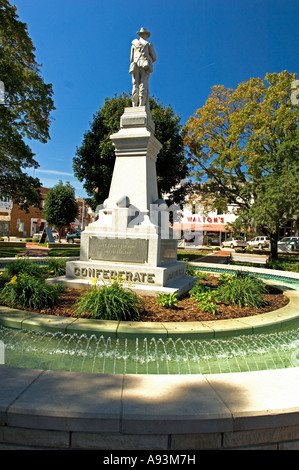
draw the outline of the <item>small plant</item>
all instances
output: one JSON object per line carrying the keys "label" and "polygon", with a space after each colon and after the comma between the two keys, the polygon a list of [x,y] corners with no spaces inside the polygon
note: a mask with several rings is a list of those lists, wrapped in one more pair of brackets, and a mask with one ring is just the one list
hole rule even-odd
{"label": "small plant", "polygon": [[131,290],[123,287],[119,281],[115,280],[114,282],[108,285],[98,286],[96,283],[81,296],[75,303],[75,313],[79,316],[86,316],[97,319],[116,320],[123,321],[138,320],[140,316],[139,309],[142,303],[141,299]]}
{"label": "small plant", "polygon": [[248,306],[258,308],[265,306],[266,302],[262,298],[263,294],[267,293],[267,289],[263,282],[255,276],[246,272],[238,271],[230,276],[220,284],[217,290],[222,300],[241,307]]}
{"label": "small plant", "polygon": [[196,272],[196,270],[194,266],[190,265],[191,264],[187,262],[186,259],[183,259],[183,261],[186,261],[186,274],[190,276],[195,276]]}
{"label": "small plant", "polygon": [[194,274],[195,277],[201,280],[207,280],[208,274],[204,272],[202,272],[198,270],[196,270]]}
{"label": "small plant", "polygon": [[217,312],[217,300],[219,299],[219,295],[217,291],[212,290],[208,290],[210,291],[199,293],[201,292],[199,292],[192,294],[192,296],[195,300],[198,303],[197,308],[203,311],[213,313],[211,314],[216,314]]}
{"label": "small plant", "polygon": [[66,260],[62,258],[58,258],[54,257],[52,258],[48,258],[47,263],[47,274],[51,276],[61,276],[65,274],[66,270]]}
{"label": "small plant", "polygon": [[14,275],[9,282],[6,283],[0,294],[0,302],[6,305],[13,306],[19,306],[25,308],[43,309],[53,307],[58,301],[60,292],[65,288],[59,284],[51,285],[52,286],[46,284],[43,279],[37,278],[27,273],[21,273],[18,275]]}
{"label": "small plant", "polygon": [[231,275],[226,273],[221,273],[219,277],[219,283],[221,284],[227,282],[231,277]]}
{"label": "small plant", "polygon": [[178,298],[177,298],[176,294],[170,293],[160,293],[159,295],[158,293],[158,298],[156,299],[156,303],[161,306],[171,308],[175,308],[178,302]]}
{"label": "small plant", "polygon": [[192,296],[198,293],[201,293],[209,291],[211,288],[206,284],[204,284],[199,280],[198,279],[192,288],[189,292],[191,296]]}

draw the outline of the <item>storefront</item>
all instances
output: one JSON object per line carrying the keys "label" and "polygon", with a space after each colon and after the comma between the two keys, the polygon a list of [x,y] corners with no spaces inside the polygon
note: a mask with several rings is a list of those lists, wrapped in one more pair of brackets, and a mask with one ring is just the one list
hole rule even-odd
{"label": "storefront", "polygon": [[235,220],[236,216],[232,213],[218,215],[216,212],[203,215],[202,213],[192,213],[192,206],[184,206],[183,215],[180,221],[173,224],[173,228],[175,231],[178,238],[185,241],[185,244],[191,246],[220,246],[222,242],[228,238],[231,233],[227,225]]}

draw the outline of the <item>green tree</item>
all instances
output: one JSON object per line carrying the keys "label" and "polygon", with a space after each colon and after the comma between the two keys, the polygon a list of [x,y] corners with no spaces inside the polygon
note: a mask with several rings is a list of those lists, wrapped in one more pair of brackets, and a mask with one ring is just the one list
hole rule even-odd
{"label": "green tree", "polygon": [[0,0],[0,78],[4,85],[4,103],[0,104],[0,195],[11,197],[25,209],[32,205],[38,205],[40,201],[40,194],[38,189],[41,185],[39,179],[31,177],[25,173],[22,169],[39,166],[31,149],[25,142],[24,138],[38,140],[44,143],[49,139],[50,112],[55,108],[52,99],[52,85],[44,83],[34,53],[35,49],[27,31],[27,25],[18,20],[17,7],[10,5],[9,0]]}
{"label": "green tree", "polygon": [[50,189],[46,195],[43,210],[43,215],[47,221],[48,225],[54,225],[57,227],[59,234],[59,242],[60,240],[60,233],[62,228],[72,223],[75,219],[78,213],[78,208],[75,196],[75,191],[68,181],[65,186],[61,180],[60,180],[57,185]]}
{"label": "green tree", "polygon": [[[110,138],[110,134],[118,132],[120,125],[120,119],[125,107],[130,107],[132,103],[129,95],[124,94],[111,98],[106,98],[104,104],[94,116],[89,130],[84,134],[82,144],[76,151],[76,155],[73,160],[73,167],[75,175],[80,182],[84,182],[84,187],[90,198],[88,202],[94,208],[108,197],[115,159],[114,147]],[[164,107],[152,98],[150,98],[150,106],[153,120],[155,124],[155,135],[164,147],[158,154],[157,165],[157,175],[159,195],[170,192],[169,203],[182,201],[183,193],[187,191],[187,186],[171,191],[178,183],[188,175],[187,159],[181,132],[180,117],[176,115],[170,106]]]}
{"label": "green tree", "polygon": [[185,143],[189,147],[194,173],[201,184],[201,192],[207,206],[224,211],[229,204],[235,204],[238,217],[237,226],[243,223],[244,230],[250,228],[270,237],[271,243],[271,257],[277,257],[277,245],[279,229],[284,226],[290,217],[298,215],[299,190],[298,137],[299,106],[291,101],[292,84],[297,75],[285,71],[266,75],[265,79],[251,79],[238,85],[237,89],[228,89],[223,86],[215,86],[205,105],[190,118],[185,127]]}

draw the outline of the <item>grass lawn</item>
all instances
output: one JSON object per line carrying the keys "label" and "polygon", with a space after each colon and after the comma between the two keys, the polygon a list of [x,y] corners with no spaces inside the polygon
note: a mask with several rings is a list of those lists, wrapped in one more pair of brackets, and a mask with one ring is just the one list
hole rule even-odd
{"label": "grass lawn", "polygon": [[11,247],[0,247],[0,258],[4,258],[8,257],[12,258],[12,257],[25,250],[23,249],[25,248],[9,246]]}
{"label": "grass lawn", "polygon": [[197,258],[199,257],[208,255],[212,250],[211,251],[205,250],[182,250],[178,249],[178,257],[177,255],[178,260],[183,261],[181,260],[193,261]]}
{"label": "grass lawn", "polygon": [[80,254],[80,245],[62,245],[55,247],[51,247],[49,252],[49,256],[54,257],[64,257],[79,256]]}

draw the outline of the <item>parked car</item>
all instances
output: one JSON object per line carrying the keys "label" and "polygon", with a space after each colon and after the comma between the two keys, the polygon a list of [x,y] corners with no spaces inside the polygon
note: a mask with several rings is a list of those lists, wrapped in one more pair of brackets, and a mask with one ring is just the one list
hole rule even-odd
{"label": "parked car", "polygon": [[77,232],[71,234],[67,234],[66,238],[68,243],[72,242],[73,244],[75,241],[76,240],[80,240],[81,236],[81,231],[77,231]]}
{"label": "parked car", "polygon": [[280,240],[278,241],[278,245],[283,244],[285,244],[291,242],[299,242],[299,237],[291,236],[293,237],[284,237]]}
{"label": "parked car", "polygon": [[236,248],[246,248],[247,246],[247,242],[243,240],[238,240],[233,238],[229,238],[221,243],[221,247],[223,248],[225,247],[229,247],[233,249]]}
{"label": "parked car", "polygon": [[250,247],[262,249],[265,248],[269,248],[270,246],[270,241],[269,237],[263,236],[258,236],[247,242],[247,245]]}
{"label": "parked car", "polygon": [[299,237],[283,237],[278,243],[278,250],[284,252],[298,250],[299,248]]}

